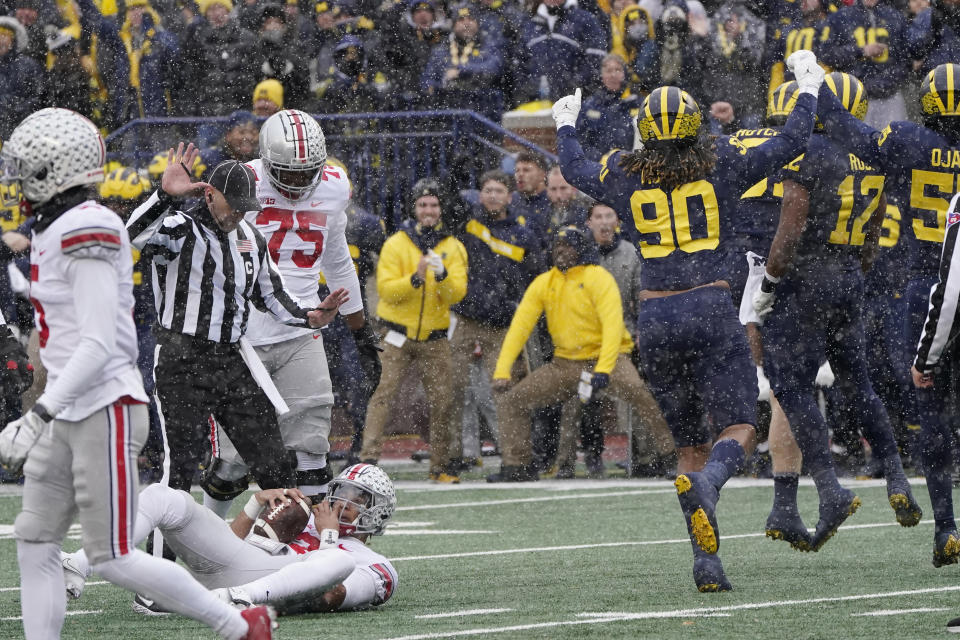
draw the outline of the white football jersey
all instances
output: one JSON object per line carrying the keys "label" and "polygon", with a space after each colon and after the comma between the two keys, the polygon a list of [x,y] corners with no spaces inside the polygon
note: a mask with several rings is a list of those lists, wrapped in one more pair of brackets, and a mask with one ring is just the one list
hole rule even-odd
{"label": "white football jersey", "polygon": [[31,278],[30,296],[34,309],[35,326],[38,332],[41,360],[48,373],[47,389],[51,388],[70,359],[82,337],[77,321],[78,313],[74,304],[73,283],[68,270],[71,261],[79,259],[102,259],[114,267],[119,275],[118,307],[99,315],[96,321],[116,323],[116,343],[107,363],[92,377],[79,397],[59,414],[58,418],[70,421],[83,420],[95,411],[126,395],[143,402],[148,401],[137,366],[138,345],[133,316],[134,299],[133,295],[132,254],[129,238],[122,220],[111,210],[93,201],[87,201],[63,213],[41,232],[34,232],[31,244]]}
{"label": "white football jersey", "polygon": [[[310,196],[300,201],[289,200],[278,192],[266,177],[261,159],[247,163],[256,176],[257,197],[263,208],[261,212],[249,212],[246,217],[266,238],[270,255],[282,274],[289,292],[307,306],[315,307],[319,304],[318,283],[322,272],[331,291],[343,287],[349,292],[350,300],[339,309],[343,315],[362,310],[359,282],[350,254],[345,234],[347,219],[345,211],[351,195],[350,183],[342,169],[328,165],[323,168],[320,184]],[[272,344],[294,338],[314,330],[293,327],[277,322],[274,318],[255,309],[251,309],[246,335],[253,345]]]}
{"label": "white football jersey", "polygon": [[[347,596],[340,609],[348,610],[380,605],[386,602],[394,593],[398,584],[398,574],[390,561],[356,538],[346,536],[339,539],[337,547],[352,554],[356,563],[354,571],[343,583],[347,589]],[[295,553],[304,554],[319,549],[321,544],[312,514],[306,528],[289,546]]]}

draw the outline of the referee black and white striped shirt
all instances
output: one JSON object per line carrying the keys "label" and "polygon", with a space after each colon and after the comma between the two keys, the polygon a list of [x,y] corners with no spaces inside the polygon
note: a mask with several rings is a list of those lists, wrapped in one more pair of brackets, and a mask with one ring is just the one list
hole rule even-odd
{"label": "referee black and white striped shirt", "polygon": [[928,311],[917,350],[917,354],[914,364],[921,373],[928,373],[939,363],[947,347],[952,344],[960,331],[960,324],[957,320],[958,302],[960,298],[960,243],[957,238],[960,233],[960,213],[957,209],[960,192],[952,198],[947,213],[947,223],[942,250],[938,281],[931,289]]}
{"label": "referee black and white striped shirt", "polygon": [[159,325],[170,331],[220,343],[236,343],[245,332],[251,302],[260,310],[272,314],[278,321],[295,326],[308,326],[307,313],[312,308],[302,307],[299,300],[286,292],[282,276],[269,255],[265,239],[257,229],[245,221],[240,221],[236,229],[227,233],[222,231],[203,202],[185,211],[175,211],[170,199],[158,191],[131,214],[127,227],[133,246],[141,250],[143,258],[152,260],[154,292]]}

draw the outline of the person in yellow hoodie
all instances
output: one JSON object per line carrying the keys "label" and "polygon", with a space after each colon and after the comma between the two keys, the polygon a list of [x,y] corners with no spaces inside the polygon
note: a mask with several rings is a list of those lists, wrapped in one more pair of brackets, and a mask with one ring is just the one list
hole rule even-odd
{"label": "person in yellow hoodie", "polygon": [[[494,390],[499,392],[496,400],[502,457],[501,471],[487,477],[487,482],[517,482],[537,480],[539,476],[531,463],[530,410],[562,402],[579,393],[581,401],[587,402],[595,392],[608,387],[610,394],[629,403],[640,420],[651,423],[664,420],[655,401],[629,358],[633,344],[624,324],[620,291],[613,276],[598,264],[598,253],[592,238],[575,226],[565,226],[556,233],[553,246],[554,267],[537,277],[527,289],[517,309],[500,350],[494,375]],[[554,358],[511,388],[510,370],[542,313],[546,315],[547,326],[554,345]],[[576,413],[566,410],[561,420],[562,429],[576,429]]]}
{"label": "person in yellow hoodie", "polygon": [[429,406],[431,458],[430,477],[434,482],[459,483],[458,472],[452,468],[453,446],[460,428],[452,423],[451,353],[447,335],[451,306],[463,299],[467,290],[467,252],[462,243],[451,235],[442,220],[444,195],[437,181],[430,177],[417,182],[412,193],[414,220],[408,220],[383,244],[377,269],[378,316],[385,329],[381,382],[370,400],[360,457],[365,463],[376,464],[381,454],[391,403],[398,390],[405,369],[412,363],[418,363]]}

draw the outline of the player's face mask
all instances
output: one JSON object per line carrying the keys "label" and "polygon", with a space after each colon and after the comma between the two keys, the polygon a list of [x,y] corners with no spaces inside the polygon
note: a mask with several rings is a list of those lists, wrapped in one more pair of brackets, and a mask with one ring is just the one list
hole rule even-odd
{"label": "player's face mask", "polygon": [[372,505],[373,497],[368,491],[354,485],[340,484],[327,496],[332,508],[339,503],[343,504],[339,519],[339,532],[341,536],[353,535],[360,524],[360,520],[366,510]]}

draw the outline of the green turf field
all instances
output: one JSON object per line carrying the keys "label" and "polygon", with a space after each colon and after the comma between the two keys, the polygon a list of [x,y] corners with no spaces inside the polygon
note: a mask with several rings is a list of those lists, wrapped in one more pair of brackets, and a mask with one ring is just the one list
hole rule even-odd
{"label": "green turf field", "polygon": [[[802,554],[762,536],[772,494],[769,482],[735,480],[724,490],[720,505],[721,553],[734,593],[699,594],[692,583],[690,547],[673,488],[668,482],[608,481],[551,481],[515,486],[494,486],[478,483],[439,487],[412,481],[398,481],[399,508],[388,534],[374,540],[376,548],[394,561],[401,581],[391,601],[376,611],[282,619],[277,638],[415,639],[455,637],[574,639],[640,638],[899,639],[948,636],[944,623],[960,613],[960,566],[934,569],[930,562],[933,529],[924,485],[914,486],[926,514],[923,523],[910,530],[896,526],[882,483],[848,483],[857,487],[864,506],[818,554]],[[90,584],[81,601],[71,601],[63,638],[185,639],[215,637],[197,623],[175,617],[145,618],[130,611],[130,595],[108,584]],[[0,639],[21,638],[15,545],[9,530],[21,501],[15,495],[0,497]],[[815,493],[811,486],[801,486],[801,504],[808,526],[816,523]],[[70,539],[65,548],[76,549],[78,540]]]}

